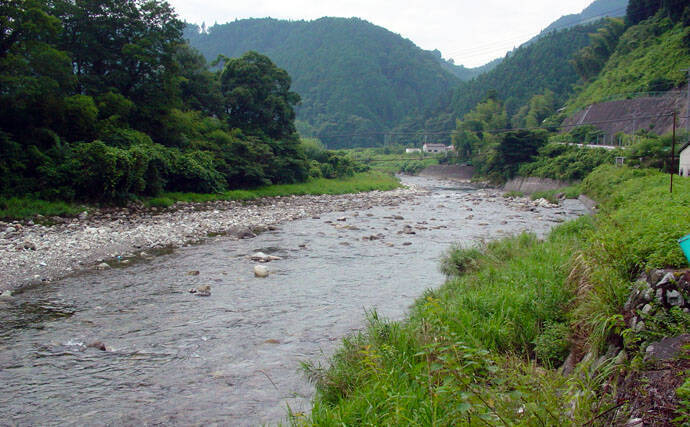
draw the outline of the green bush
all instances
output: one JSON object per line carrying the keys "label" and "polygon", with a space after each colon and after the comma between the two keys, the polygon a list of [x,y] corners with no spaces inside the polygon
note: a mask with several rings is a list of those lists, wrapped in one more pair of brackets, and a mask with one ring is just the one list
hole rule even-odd
{"label": "green bush", "polygon": [[534,349],[537,359],[545,365],[551,367],[556,367],[562,364],[569,352],[570,345],[569,341],[570,335],[570,328],[568,324],[548,321],[544,325],[542,332],[537,337],[534,341],[535,348]]}
{"label": "green bush", "polygon": [[525,176],[533,176],[568,181],[574,181],[581,180],[597,167],[603,164],[613,164],[615,157],[622,154],[617,150],[608,150],[601,148],[583,148],[557,143],[551,143],[539,150],[539,154],[535,161],[521,165],[518,171],[518,175]]}
{"label": "green bush", "polygon": [[458,247],[452,247],[441,260],[440,269],[447,276],[453,276],[458,277],[466,273],[478,270],[483,253],[477,248],[471,248],[465,249]]}

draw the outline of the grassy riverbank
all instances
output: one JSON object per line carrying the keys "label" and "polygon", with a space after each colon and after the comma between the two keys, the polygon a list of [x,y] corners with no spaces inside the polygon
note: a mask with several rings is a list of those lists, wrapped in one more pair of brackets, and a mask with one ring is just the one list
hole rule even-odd
{"label": "grassy riverbank", "polygon": [[[625,421],[625,407],[614,412],[615,375],[641,369],[641,355],[646,343],[690,330],[690,315],[673,310],[643,331],[633,332],[623,320],[625,301],[638,274],[652,268],[688,266],[676,240],[690,231],[690,179],[678,179],[670,196],[667,174],[623,168],[599,167],[581,184],[584,191],[602,203],[597,217],[586,217],[561,225],[543,242],[528,233],[477,247],[451,249],[441,265],[449,279],[443,286],[420,297],[406,322],[389,322],[371,312],[366,332],[346,339],[327,367],[305,366],[306,375],[315,382],[318,391],[309,423],[320,425],[487,425],[566,425]],[[561,375],[557,369],[569,355],[581,361],[572,375]],[[623,346],[622,353],[605,355],[612,342]]]}
{"label": "grassy riverbank", "polygon": [[[178,201],[191,202],[205,202],[219,200],[252,200],[265,197],[300,195],[343,194],[378,190],[383,191],[391,190],[399,187],[400,183],[393,175],[377,172],[357,173],[351,177],[336,179],[313,179],[303,183],[267,186],[248,190],[236,190],[219,193],[204,194],[198,193],[164,193],[157,197],[139,200],[149,207],[169,207]],[[48,201],[29,198],[0,198],[0,220],[28,219],[38,215],[47,216],[74,216],[85,210],[94,208],[85,205],[60,201]]]}

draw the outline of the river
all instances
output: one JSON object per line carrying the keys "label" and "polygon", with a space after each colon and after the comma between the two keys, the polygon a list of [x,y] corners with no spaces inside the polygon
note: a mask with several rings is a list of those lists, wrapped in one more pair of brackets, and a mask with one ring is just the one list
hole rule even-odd
{"label": "river", "polygon": [[[331,213],[308,219],[291,221],[251,239],[241,240],[220,236],[199,245],[182,248],[120,268],[82,274],[49,284],[26,288],[13,297],[0,299],[0,425],[85,425],[200,424],[249,425],[279,422],[285,418],[288,404],[291,410],[308,412],[313,389],[300,372],[300,360],[322,360],[334,350],[343,337],[362,327],[366,310],[375,310],[384,317],[401,319],[412,302],[428,288],[441,285],[444,279],[438,268],[439,257],[455,242],[463,245],[529,230],[543,236],[553,225],[587,212],[576,200],[563,201],[558,208],[527,207],[500,197],[497,192],[475,189],[461,184],[410,177],[405,182],[431,190],[397,207]],[[264,265],[272,272],[267,279],[254,278],[251,255],[258,250],[282,258]],[[187,290],[201,285],[211,285],[211,297],[198,297]],[[96,340],[105,344],[107,351],[86,346]]]}

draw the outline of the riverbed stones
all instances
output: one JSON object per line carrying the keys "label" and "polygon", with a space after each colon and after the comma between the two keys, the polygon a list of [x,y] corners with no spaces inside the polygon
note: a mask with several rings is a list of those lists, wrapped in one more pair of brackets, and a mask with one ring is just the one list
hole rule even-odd
{"label": "riverbed stones", "polygon": [[280,257],[266,254],[262,252],[256,252],[250,256],[250,259],[254,261],[265,263],[283,259]]}
{"label": "riverbed stones", "polygon": [[681,293],[676,290],[670,290],[666,292],[666,299],[667,303],[671,306],[678,307],[682,307],[684,304],[684,299]]}
{"label": "riverbed stones", "polygon": [[260,278],[266,278],[269,276],[269,272],[268,268],[262,265],[258,265],[254,266],[254,273],[255,277]]}
{"label": "riverbed stones", "polygon": [[99,341],[93,341],[95,342],[88,343],[86,346],[86,348],[93,348],[102,351],[107,351],[107,347],[106,346],[103,342]]}
{"label": "riverbed stones", "polygon": [[98,270],[106,270],[111,268],[110,265],[104,262],[101,263],[96,266],[97,271]]}
{"label": "riverbed stones", "polygon": [[195,295],[198,296],[203,297],[207,297],[211,295],[211,286],[209,285],[202,285],[198,287],[197,286]]}

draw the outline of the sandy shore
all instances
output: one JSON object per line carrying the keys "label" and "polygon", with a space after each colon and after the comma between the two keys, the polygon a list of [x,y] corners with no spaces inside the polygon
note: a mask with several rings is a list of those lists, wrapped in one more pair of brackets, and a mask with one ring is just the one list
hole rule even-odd
{"label": "sandy shore", "polygon": [[16,289],[26,285],[50,282],[84,270],[99,268],[104,269],[115,263],[126,263],[131,258],[146,255],[148,251],[165,248],[174,248],[203,241],[211,235],[222,234],[246,238],[284,222],[331,212],[355,209],[368,209],[374,206],[395,206],[416,196],[422,191],[413,187],[384,192],[379,191],[345,195],[299,196],[267,198],[251,202],[222,201],[199,204],[179,203],[167,211],[145,210],[134,207],[118,209],[99,210],[76,218],[49,218],[55,225],[45,226],[29,221],[8,223],[0,222],[0,290]]}

